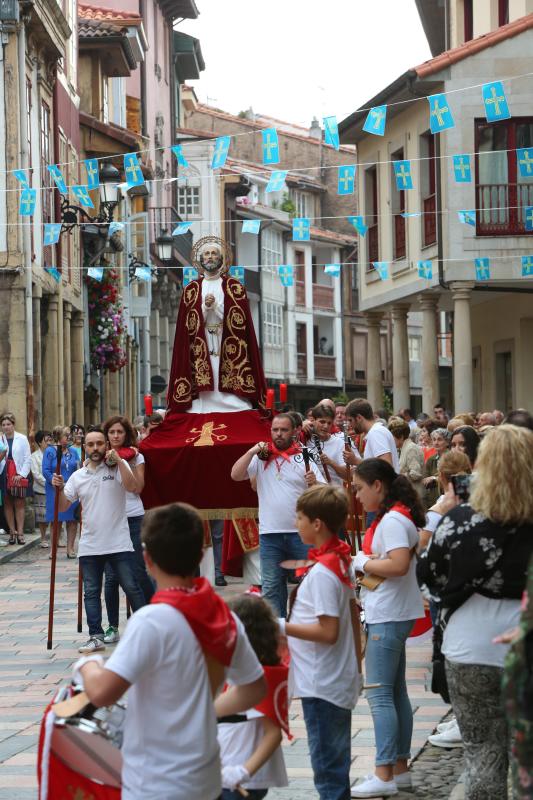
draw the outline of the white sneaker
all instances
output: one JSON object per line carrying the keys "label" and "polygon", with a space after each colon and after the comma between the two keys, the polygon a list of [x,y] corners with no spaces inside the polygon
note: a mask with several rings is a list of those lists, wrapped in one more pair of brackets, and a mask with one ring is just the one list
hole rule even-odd
{"label": "white sneaker", "polygon": [[399,789],[412,789],[412,777],[411,772],[407,771],[402,773],[394,775],[394,781]]}
{"label": "white sneaker", "polygon": [[442,733],[453,728],[457,725],[456,719],[452,718],[451,720],[438,724],[436,729],[438,733]]}
{"label": "white sneaker", "polygon": [[112,644],[117,643],[120,639],[119,629],[112,626],[109,626],[105,632],[103,638],[104,643],[108,644]]}
{"label": "white sneaker", "polygon": [[428,737],[428,741],[434,746],[445,748],[454,748],[463,747],[463,742],[461,733],[458,725],[456,721],[454,721],[454,725],[443,732]]}
{"label": "white sneaker", "polygon": [[[0,547],[3,547],[8,546],[8,542],[2,539],[0,539]],[[0,529],[0,536],[7,536],[7,532],[3,529]]]}
{"label": "white sneaker", "polygon": [[89,638],[85,645],[80,646],[77,650],[81,653],[90,653],[106,649],[102,638],[94,636],[94,637]]}
{"label": "white sneaker", "polygon": [[374,774],[366,776],[359,784],[354,784],[351,788],[351,798],[378,798],[392,796],[398,794],[398,790],[397,785],[394,779],[390,781],[383,781]]}

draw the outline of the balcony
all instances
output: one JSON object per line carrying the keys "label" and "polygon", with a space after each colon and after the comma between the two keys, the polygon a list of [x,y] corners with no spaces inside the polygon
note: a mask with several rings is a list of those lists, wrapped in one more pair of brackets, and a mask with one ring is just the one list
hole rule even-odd
{"label": "balcony", "polygon": [[335,368],[336,362],[335,356],[329,356],[314,354],[314,361],[315,379],[335,380],[336,376]]}
{"label": "balcony", "polygon": [[312,289],[313,305],[313,309],[318,309],[331,311],[335,311],[334,298],[334,291],[333,287],[317,284],[313,284]]}
{"label": "balcony", "polygon": [[437,238],[436,235],[436,197],[434,194],[424,198],[423,203],[424,216],[423,221],[423,244],[426,246],[436,243]]}
{"label": "balcony", "polygon": [[306,303],[305,298],[305,282],[296,280],[295,283],[295,302],[297,306],[305,307]]}
{"label": "balcony", "polygon": [[406,255],[406,220],[400,213],[394,215],[394,255],[393,253],[394,260],[404,259]]}
{"label": "balcony", "polygon": [[305,379],[307,378],[307,353],[297,353],[297,377]]}
{"label": "balcony", "polygon": [[367,271],[372,271],[372,263],[379,260],[379,245],[378,224],[376,223],[369,227],[367,232],[368,244],[368,257],[369,263],[366,267]]}
{"label": "balcony", "polygon": [[[150,239],[154,242],[160,234],[163,229],[171,233],[177,224],[183,221],[174,207],[157,207],[149,209],[150,235]],[[191,252],[193,237],[193,233],[190,231],[185,234],[173,237],[173,247],[180,255],[185,264],[190,264]]]}
{"label": "balcony", "polygon": [[525,207],[533,205],[533,184],[518,183],[520,184],[484,184],[476,186],[477,228],[477,235],[531,235],[532,231],[525,230]]}

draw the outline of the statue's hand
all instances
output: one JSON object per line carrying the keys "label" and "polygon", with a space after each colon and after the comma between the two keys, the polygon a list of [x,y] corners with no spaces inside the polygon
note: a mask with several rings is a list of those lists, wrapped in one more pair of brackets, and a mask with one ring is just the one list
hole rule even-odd
{"label": "statue's hand", "polygon": [[212,307],[215,303],[215,299],[214,295],[210,294],[206,296],[204,302],[206,307],[208,308]]}

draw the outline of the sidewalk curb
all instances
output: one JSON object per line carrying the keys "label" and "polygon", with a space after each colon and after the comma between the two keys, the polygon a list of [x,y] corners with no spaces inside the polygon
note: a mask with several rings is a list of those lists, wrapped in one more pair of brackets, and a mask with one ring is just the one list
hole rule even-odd
{"label": "sidewalk curb", "polygon": [[0,551],[0,564],[8,563],[20,555],[32,549],[40,543],[40,535],[38,534],[30,539],[27,538],[29,534],[25,534],[26,538],[26,543],[22,545],[9,546],[8,548],[2,548]]}

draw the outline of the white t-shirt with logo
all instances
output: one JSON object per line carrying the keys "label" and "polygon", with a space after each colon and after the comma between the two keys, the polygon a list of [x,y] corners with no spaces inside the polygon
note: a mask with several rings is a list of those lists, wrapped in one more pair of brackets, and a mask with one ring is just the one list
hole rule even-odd
{"label": "white t-shirt with logo", "polygon": [[[263,714],[255,709],[251,709],[246,712],[247,721],[234,723],[218,723],[218,737],[222,766],[243,765],[257,749],[264,735]],[[244,781],[242,785],[247,789],[263,789],[288,786],[288,779],[281,744],[262,767],[253,775],[249,781]]]}
{"label": "white t-shirt with logo", "polygon": [[400,472],[400,468],[398,452],[396,444],[391,432],[383,424],[376,422],[370,429],[366,435],[364,454],[364,458],[377,458],[387,453],[392,453],[392,465],[398,475]]}
{"label": "white t-shirt with logo", "polygon": [[[194,633],[182,614],[169,605],[162,603],[142,607],[130,618],[125,633],[105,666],[132,685],[127,694],[127,709],[124,730],[122,782],[122,800],[217,800],[221,791],[221,773],[216,720],[204,656]],[[251,683],[263,676],[263,670],[248,640],[241,622],[234,614],[237,626],[237,645],[226,678],[237,685]]]}
{"label": "white t-shirt with logo", "polygon": [[[144,507],[140,495],[136,493],[127,491],[126,494],[126,517],[136,517],[144,515]],[[145,457],[140,453],[138,453],[135,458],[128,462],[130,467],[133,468],[145,463]]]}
{"label": "white t-shirt with logo", "polygon": [[126,494],[118,467],[109,467],[103,462],[94,469],[83,467],[71,475],[64,487],[64,495],[71,503],[80,500],[82,505],[82,525],[78,551],[78,557],[130,551],[133,550],[126,514]]}
{"label": "white t-shirt with logo", "polygon": [[289,698],[310,697],[326,700],[341,708],[354,708],[359,694],[359,680],[349,603],[355,596],[354,590],[342,583],[334,573],[319,562],[307,573],[298,589],[290,618],[291,623],[308,625],[317,623],[319,615],[339,618],[339,633],[336,643],[332,645],[308,641],[289,636],[288,640],[291,657],[289,676]]}
{"label": "white t-shirt with logo", "polygon": [[[259,534],[297,531],[295,521],[297,500],[307,487],[305,480],[305,467],[302,454],[290,456],[288,460],[279,456],[276,461],[271,461],[265,470],[265,461],[260,460],[257,455],[253,457],[248,468],[248,478],[256,478],[259,510]],[[325,483],[325,480],[316,464],[312,460],[309,467],[315,474],[319,483]]]}
{"label": "white t-shirt with logo", "polygon": [[[374,591],[361,588],[361,597],[365,613],[366,624],[376,624],[385,622],[414,620],[424,616],[423,601],[416,577],[416,558],[412,555],[407,575],[396,577],[387,577]],[[417,529],[414,523],[404,515],[396,511],[390,511],[383,516],[375,531],[372,544],[372,553],[385,558],[390,551],[400,548],[415,548],[419,540]]]}

